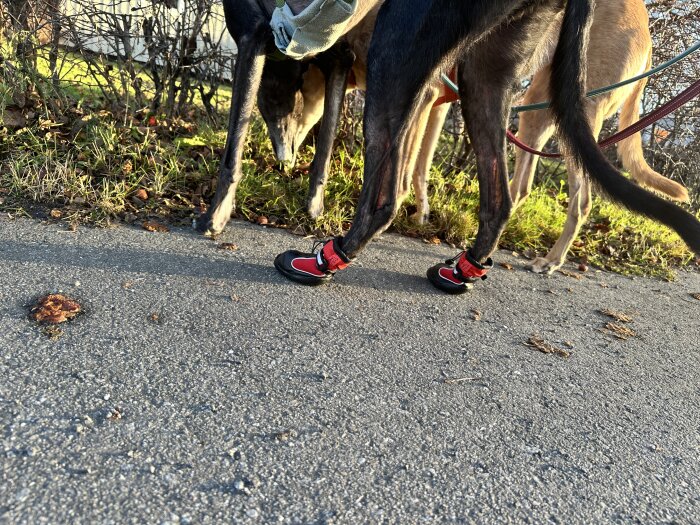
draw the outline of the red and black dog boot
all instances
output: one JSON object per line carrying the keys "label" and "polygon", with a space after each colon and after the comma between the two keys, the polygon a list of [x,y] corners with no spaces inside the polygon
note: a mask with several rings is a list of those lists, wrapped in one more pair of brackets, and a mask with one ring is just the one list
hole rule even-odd
{"label": "red and black dog boot", "polygon": [[[314,286],[329,282],[337,270],[345,269],[351,261],[341,249],[341,237],[337,237],[324,243],[320,242],[315,243],[311,253],[305,253],[294,250],[283,252],[276,257],[274,263],[276,269],[286,277],[301,284]],[[321,250],[316,251],[317,247],[322,244]]]}
{"label": "red and black dog boot", "polygon": [[469,251],[467,250],[448,260],[444,263],[433,266],[427,272],[427,277],[434,286],[443,291],[450,294],[461,294],[466,292],[472,288],[474,283],[480,279],[485,281],[487,272],[493,267],[493,262],[490,257],[484,264],[480,263],[470,255]]}

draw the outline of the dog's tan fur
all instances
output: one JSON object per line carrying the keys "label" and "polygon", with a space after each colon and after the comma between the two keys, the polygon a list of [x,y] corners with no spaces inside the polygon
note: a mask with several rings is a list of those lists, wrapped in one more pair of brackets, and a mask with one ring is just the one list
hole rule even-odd
{"label": "dog's tan fur", "polygon": [[[436,83],[424,99],[417,118],[410,129],[409,150],[409,166],[414,166],[412,179],[419,204],[414,220],[420,223],[426,220],[429,212],[426,183],[433,156],[449,105],[432,107],[442,89],[441,83]],[[322,117],[324,108],[325,86],[324,76],[316,66],[310,65],[304,76],[302,91],[304,98],[304,107],[300,123],[299,143]],[[379,6],[378,5],[358,24],[346,35],[346,40],[357,57],[353,65],[354,85],[348,88],[366,90],[366,60]],[[319,216],[323,209],[323,189],[321,185],[315,195],[310,195],[308,211],[313,218]],[[405,197],[410,190],[411,178],[406,177],[401,188],[401,196]]]}
{"label": "dog's tan fur", "polygon": [[[588,53],[588,89],[612,84],[640,73],[650,67],[652,46],[648,16],[643,0],[599,0],[594,15]],[[409,164],[418,209],[412,218],[419,224],[425,223],[429,213],[427,184],[435,150],[450,104],[432,107],[442,88],[437,82],[423,102],[422,110],[410,130]],[[535,259],[529,266],[534,272],[552,272],[561,266],[572,243],[589,214],[591,203],[590,183],[579,167],[567,161],[569,184],[569,206],[566,224],[562,235],[547,256]],[[588,115],[596,136],[600,133],[604,120],[620,110],[620,130],[638,121],[640,101],[646,84],[644,80],[588,101]],[[638,133],[618,144],[618,151],[624,166],[637,182],[683,202],[688,199],[687,189],[657,173],[644,160],[641,137]],[[366,58],[379,5],[346,36],[357,58],[353,67],[356,84],[353,88],[365,90],[366,80]],[[303,92],[305,100],[302,127],[304,136],[322,116],[325,86],[324,77],[316,67],[311,65],[304,79]],[[550,111],[523,112],[520,121],[519,139],[537,149],[542,149],[554,132],[554,124]],[[511,196],[516,207],[530,194],[537,161],[533,155],[517,150],[515,171],[511,186]],[[523,104],[549,100],[549,64],[535,75],[523,99]],[[322,188],[311,200],[310,214],[317,216],[323,208]],[[551,48],[542,52],[546,56],[552,54],[557,39],[544,39],[542,45]],[[409,190],[410,179],[406,177],[400,191],[405,198]],[[548,33],[554,36],[558,35],[558,28]],[[553,25],[559,25],[562,20],[554,20]]]}
{"label": "dog's tan fur", "polygon": [[[642,0],[598,0],[594,16],[588,52],[588,90],[608,85],[642,73],[651,65],[652,43],[648,28],[649,22],[647,11]],[[569,185],[569,202],[567,218],[563,233],[547,255],[532,261],[529,268],[538,273],[551,273],[564,263],[568,251],[591,210],[591,188],[588,179],[575,163],[567,161]],[[619,127],[623,129],[639,120],[639,104],[647,81],[643,80],[593,99],[588,99],[588,114],[592,129],[597,137],[605,120],[613,115],[621,108]],[[638,133],[618,144],[618,153],[625,168],[637,182],[679,201],[688,201],[688,192],[683,186],[656,173],[646,162],[643,155],[641,137]],[[550,111],[535,111],[521,114],[518,136],[523,142],[540,151],[555,131]],[[530,192],[538,160],[532,155],[517,149],[515,171],[511,186],[511,196],[515,207],[522,203]],[[550,70],[548,65],[535,75],[522,103],[526,104],[550,100],[549,84]]]}

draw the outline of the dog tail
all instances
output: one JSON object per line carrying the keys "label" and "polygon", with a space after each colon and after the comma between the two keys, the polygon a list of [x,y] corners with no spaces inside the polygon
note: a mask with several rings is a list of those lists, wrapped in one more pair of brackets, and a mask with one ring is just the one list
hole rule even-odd
{"label": "dog tail", "polygon": [[[664,194],[673,199],[686,203],[689,199],[688,190],[682,185],[665,177],[653,170],[645,160],[642,147],[641,133],[637,133],[632,136],[620,142],[618,146],[618,151],[625,169],[629,171],[632,178],[640,184]],[[636,123],[639,119],[639,109],[647,79],[643,79],[636,83],[632,92],[625,101],[621,109],[618,129],[622,130]],[[647,69],[651,64],[651,48],[648,49]]]}
{"label": "dog tail", "polygon": [[645,190],[625,177],[607,161],[595,141],[584,112],[585,102],[584,96],[586,53],[594,0],[568,0],[558,44],[553,59],[551,80],[552,106],[559,130],[559,135],[563,140],[567,151],[599,187],[613,200],[636,212],[656,220],[674,229],[694,252],[700,256],[700,222],[695,217],[678,206]]}

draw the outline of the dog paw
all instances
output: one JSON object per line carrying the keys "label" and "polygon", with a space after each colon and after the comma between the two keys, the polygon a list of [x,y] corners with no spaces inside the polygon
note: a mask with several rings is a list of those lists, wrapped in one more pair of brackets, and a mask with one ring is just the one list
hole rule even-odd
{"label": "dog paw", "polygon": [[429,216],[427,213],[423,213],[419,211],[414,212],[409,218],[412,223],[418,225],[424,225],[428,223]]}
{"label": "dog paw", "polygon": [[220,234],[224,230],[225,224],[221,224],[217,227],[209,214],[201,214],[198,218],[193,220],[193,228],[207,237],[214,237]]}
{"label": "dog paw", "polygon": [[551,261],[546,258],[542,257],[538,257],[533,260],[528,264],[527,264],[525,268],[535,273],[546,274],[551,274],[559,268],[563,264],[555,261]]}
{"label": "dog paw", "polygon": [[323,196],[318,197],[315,197],[308,200],[306,208],[309,216],[313,219],[317,219],[323,214],[324,210]]}

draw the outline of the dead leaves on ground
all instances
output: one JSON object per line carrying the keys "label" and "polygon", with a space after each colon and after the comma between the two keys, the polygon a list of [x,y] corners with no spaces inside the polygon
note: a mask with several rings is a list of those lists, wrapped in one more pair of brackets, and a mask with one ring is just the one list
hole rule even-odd
{"label": "dead leaves on ground", "polygon": [[31,310],[31,318],[38,322],[48,324],[59,324],[74,318],[77,314],[81,312],[81,307],[78,302],[60,294],[49,294],[39,299],[36,304]]}
{"label": "dead leaves on ground", "polygon": [[543,353],[548,354],[555,354],[566,358],[570,357],[571,353],[566,350],[558,348],[542,339],[542,337],[534,333],[525,343],[525,345],[535,349]]}
{"label": "dead leaves on ground", "polygon": [[229,243],[227,242],[225,243],[221,243],[217,245],[217,248],[221,250],[232,251],[237,251],[239,248],[239,246],[233,243]]}
{"label": "dead leaves on ground", "polygon": [[695,299],[700,301],[700,293],[692,293],[689,295]]}
{"label": "dead leaves on ground", "polygon": [[629,323],[633,321],[633,318],[627,314],[617,311],[609,309],[603,309],[598,312],[609,317],[619,322],[625,323]]}
{"label": "dead leaves on ground", "polygon": [[608,322],[604,325],[603,329],[608,331],[612,335],[617,338],[622,340],[626,340],[632,337],[636,336],[636,332],[625,325],[627,323],[631,323],[634,319],[629,315],[625,313],[609,309],[603,309],[598,312],[615,320],[617,322]]}
{"label": "dead leaves on ground", "polygon": [[579,274],[563,269],[559,269],[558,272],[565,276],[573,278],[577,280],[580,280],[584,277],[580,274]]}
{"label": "dead leaves on ground", "polygon": [[609,309],[603,309],[598,312],[615,320],[617,322],[607,322],[601,331],[603,331],[621,340],[626,340],[637,335],[635,331],[621,323],[629,323],[634,320],[631,316],[625,313]]}
{"label": "dead leaves on ground", "polygon": [[615,323],[609,322],[603,328],[608,331],[608,333],[621,340],[626,340],[632,337],[636,336],[636,332],[629,328],[623,325]]}
{"label": "dead leaves on ground", "polygon": [[160,223],[153,221],[147,221],[142,224],[143,229],[147,231],[152,232],[166,233],[170,231],[168,227]]}

